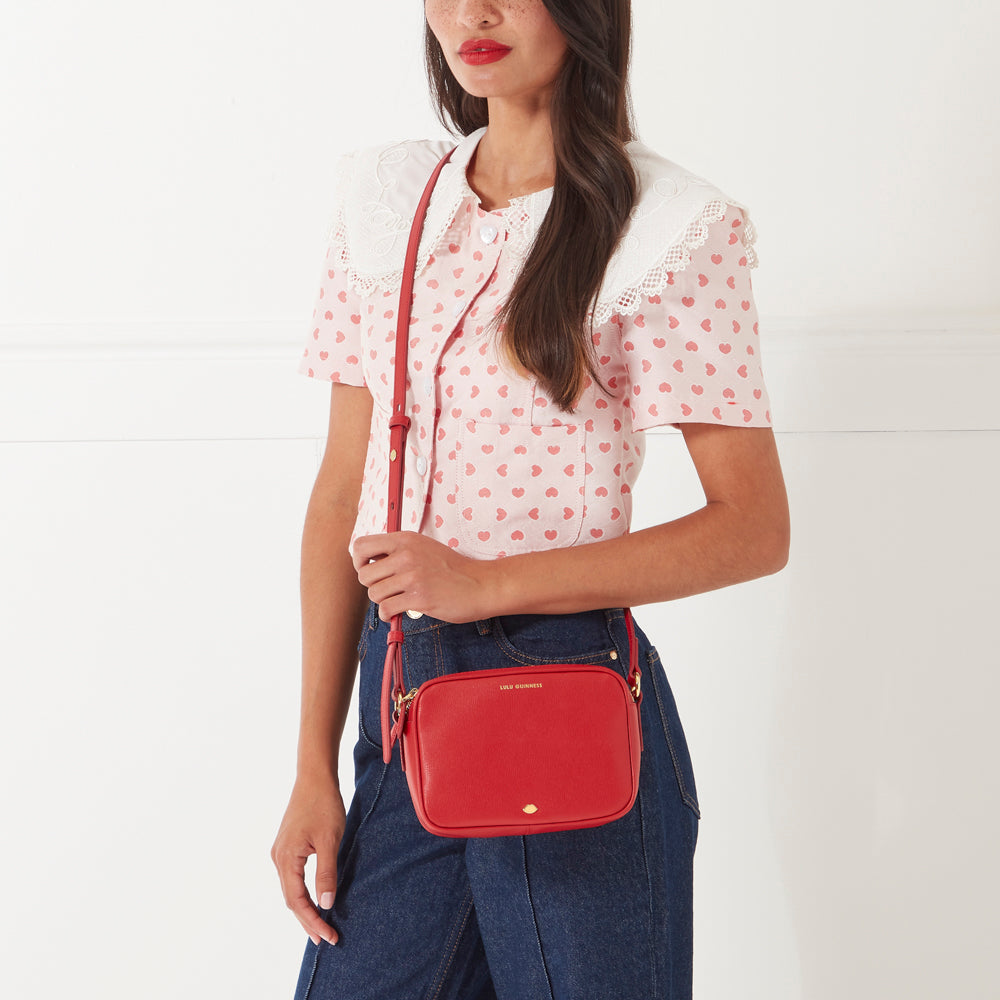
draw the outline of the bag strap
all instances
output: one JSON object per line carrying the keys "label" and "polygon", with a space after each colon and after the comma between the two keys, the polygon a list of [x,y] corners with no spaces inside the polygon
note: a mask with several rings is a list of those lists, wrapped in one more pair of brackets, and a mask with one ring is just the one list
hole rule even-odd
{"label": "bag strap", "polygon": [[[439,162],[430,176],[416,210],[410,232],[404,266],[397,319],[394,365],[393,407],[389,422],[390,436],[387,532],[400,531],[403,489],[405,442],[411,419],[405,414],[408,345],[416,262],[424,220],[433,189],[443,168],[455,151],[455,146]],[[383,762],[391,762],[392,748],[399,735],[400,718],[399,709],[404,693],[401,659],[401,648],[404,637],[401,613],[392,617],[387,639],[387,650],[383,674],[381,705],[381,727]],[[641,705],[641,672],[638,665],[638,653],[630,608],[624,608],[629,648],[629,666],[628,683],[637,705]]]}

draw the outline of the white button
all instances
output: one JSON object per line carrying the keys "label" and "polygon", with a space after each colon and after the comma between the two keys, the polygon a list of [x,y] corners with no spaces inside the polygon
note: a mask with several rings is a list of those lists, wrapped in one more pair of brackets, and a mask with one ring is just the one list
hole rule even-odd
{"label": "white button", "polygon": [[425,475],[427,468],[427,461],[425,455],[418,455],[416,462],[416,469],[419,475],[421,476]]}
{"label": "white button", "polygon": [[457,317],[461,315],[464,310],[465,306],[464,300],[459,300],[455,305],[453,312],[454,316]]}
{"label": "white button", "polygon": [[432,377],[425,377],[423,385],[425,395],[430,397],[433,393],[434,389],[434,383]]}
{"label": "white button", "polygon": [[480,237],[483,242],[488,245],[495,242],[499,234],[499,230],[494,225],[486,224],[480,230]]}

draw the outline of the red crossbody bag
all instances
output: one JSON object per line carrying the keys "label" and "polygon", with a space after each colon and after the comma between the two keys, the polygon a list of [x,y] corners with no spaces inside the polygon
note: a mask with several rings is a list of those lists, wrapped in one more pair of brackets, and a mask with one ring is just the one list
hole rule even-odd
{"label": "red crossbody bag", "polygon": [[[631,809],[637,795],[642,745],[639,708],[642,699],[636,640],[630,610],[625,608],[629,650],[629,678],[603,665],[566,663],[479,670],[472,663],[467,670],[434,677],[405,693],[402,674],[402,615],[393,616],[388,637],[381,698],[382,759],[389,764],[396,739],[400,741],[400,759],[419,823],[432,834],[454,837],[524,834],[599,826],[621,817]],[[424,218],[434,185],[452,150],[438,163],[425,188],[411,227],[397,319],[393,410],[390,422],[390,451],[388,531],[400,531],[405,437],[410,422],[405,413],[408,335],[416,261]]]}

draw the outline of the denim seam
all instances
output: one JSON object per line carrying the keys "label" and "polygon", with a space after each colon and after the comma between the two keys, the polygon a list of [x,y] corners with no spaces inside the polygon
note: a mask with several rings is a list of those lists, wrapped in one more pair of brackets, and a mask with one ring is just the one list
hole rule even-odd
{"label": "denim seam", "polygon": [[372,814],[380,797],[381,792],[391,761],[390,764],[383,763],[382,771],[370,806],[361,818],[355,831],[352,842],[342,864],[338,866],[337,891],[341,886],[344,872],[348,867],[356,849],[364,823]]}
{"label": "denim seam", "polygon": [[[336,887],[338,895],[341,887],[344,873],[355,850],[361,830],[365,821],[371,814],[379,798],[382,786],[388,769],[388,765],[384,765],[371,805],[359,822],[354,834],[354,838],[342,864],[338,866],[338,877]],[[316,947],[316,951],[309,979],[303,994],[302,1000],[309,1000],[320,958],[324,947],[335,947],[321,937],[320,942]]]}
{"label": "denim seam", "polygon": [[404,615],[403,626],[404,635],[418,635],[430,631],[435,631],[439,632],[454,623],[443,622],[439,620],[428,623],[417,619],[410,619]]}
{"label": "denim seam", "polygon": [[648,930],[647,939],[650,944],[650,969],[652,994],[648,1000],[658,1000],[659,994],[656,981],[656,965],[654,955],[655,943],[653,937],[654,931],[653,890],[648,861],[646,842],[645,818],[642,809],[642,789],[637,792],[637,800],[636,805],[639,811],[639,819],[640,839],[643,863],[647,884],[647,900]]}
{"label": "denim seam", "polygon": [[[320,946],[315,946],[316,950],[310,975],[302,1000],[309,1000],[319,960],[320,953],[321,951]],[[320,939],[321,943],[323,939]]]}
{"label": "denim seam", "polygon": [[434,675],[441,676],[443,672],[443,654],[441,640],[441,630],[436,630],[433,635],[434,645]]}
{"label": "denim seam", "polygon": [[531,894],[527,865],[526,837],[521,834],[522,858],[526,894],[534,928],[538,951],[549,992],[549,1000],[554,1000],[553,989],[550,975],[546,964],[541,942],[537,916]]}
{"label": "denim seam", "polygon": [[365,727],[364,720],[359,707],[359,730],[362,736],[369,745],[374,749],[380,751],[382,749],[381,745],[375,742],[368,733]]}
{"label": "denim seam", "polygon": [[[446,950],[439,964],[439,970],[432,979],[431,988],[436,983],[433,994],[427,994],[427,1000],[435,1000],[439,996],[448,972],[452,966],[453,961],[473,907],[472,894],[472,887],[469,885],[461,905],[464,909],[457,930],[453,932],[450,951]],[[440,967],[443,962],[445,967]]]}
{"label": "denim seam", "polygon": [[356,646],[359,662],[363,659],[367,650],[369,636],[373,629],[372,622],[372,607],[377,607],[370,602],[368,608],[365,612],[361,628],[358,642]]}
{"label": "denim seam", "polygon": [[664,708],[658,685],[655,676],[655,660],[658,656],[651,650],[646,653],[651,675],[653,675],[653,687],[656,697],[662,726],[672,761],[681,796],[686,805],[700,818],[700,809],[696,800],[687,790],[682,771]]}

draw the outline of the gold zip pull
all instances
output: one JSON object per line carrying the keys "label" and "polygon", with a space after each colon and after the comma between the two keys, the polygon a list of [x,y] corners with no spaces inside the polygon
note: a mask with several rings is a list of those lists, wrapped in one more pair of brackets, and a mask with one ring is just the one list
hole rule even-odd
{"label": "gold zip pull", "polygon": [[398,720],[401,707],[409,703],[414,698],[418,691],[418,687],[413,687],[405,695],[397,694],[393,717],[394,721]]}
{"label": "gold zip pull", "polygon": [[636,673],[634,685],[629,685],[635,700],[639,699],[641,691],[641,672],[637,670]]}

